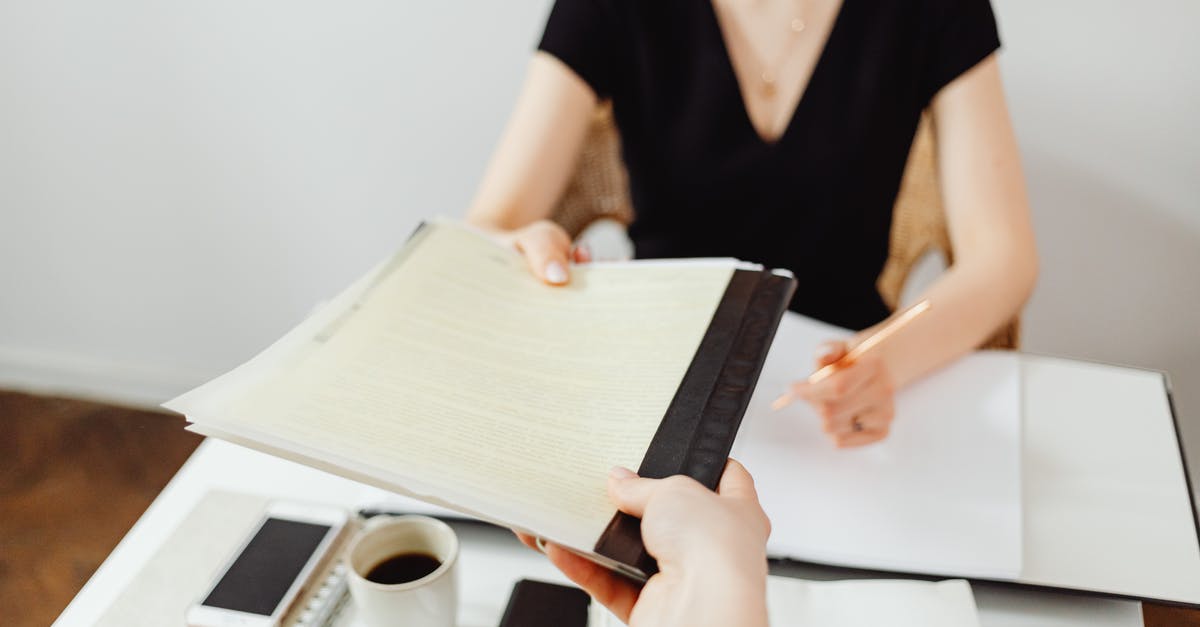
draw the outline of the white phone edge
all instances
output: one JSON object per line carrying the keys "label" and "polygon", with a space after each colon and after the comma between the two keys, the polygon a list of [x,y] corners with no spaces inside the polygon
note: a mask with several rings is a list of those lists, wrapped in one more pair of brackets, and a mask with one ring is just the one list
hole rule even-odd
{"label": "white phone edge", "polygon": [[[340,536],[350,520],[349,511],[340,508],[321,505],[287,501],[271,501],[258,522],[226,560],[211,583],[189,608],[186,617],[186,627],[276,627],[289,610],[318,564],[322,562],[334,541]],[[269,518],[274,518],[325,525],[330,527],[269,617],[255,614],[203,605],[203,601],[223,578],[228,570]]]}

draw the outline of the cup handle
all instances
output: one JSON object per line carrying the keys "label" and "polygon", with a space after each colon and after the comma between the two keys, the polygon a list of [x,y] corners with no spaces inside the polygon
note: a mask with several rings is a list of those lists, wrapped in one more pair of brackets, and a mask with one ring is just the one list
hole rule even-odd
{"label": "cup handle", "polygon": [[364,532],[372,530],[398,517],[390,514],[378,514],[366,519],[360,526],[360,531]]}

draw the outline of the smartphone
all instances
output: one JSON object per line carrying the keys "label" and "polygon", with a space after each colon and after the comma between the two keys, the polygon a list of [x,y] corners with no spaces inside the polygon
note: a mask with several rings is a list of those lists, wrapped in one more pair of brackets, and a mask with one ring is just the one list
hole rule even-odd
{"label": "smartphone", "polygon": [[278,626],[318,570],[326,564],[346,527],[349,518],[347,512],[336,508],[281,502],[270,504],[262,520],[222,569],[215,582],[187,612],[188,627],[273,627]]}

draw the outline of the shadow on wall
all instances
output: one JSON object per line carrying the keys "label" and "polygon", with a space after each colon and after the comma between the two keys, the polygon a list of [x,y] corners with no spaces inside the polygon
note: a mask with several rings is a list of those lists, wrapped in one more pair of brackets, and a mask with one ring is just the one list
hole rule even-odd
{"label": "shadow on wall", "polygon": [[1161,207],[1116,183],[1065,163],[1034,154],[1024,156],[1041,260],[1040,283],[1025,314],[1024,350],[1165,370],[1170,373],[1185,443],[1192,456],[1193,486],[1200,470],[1200,228],[1176,218],[1169,207]]}

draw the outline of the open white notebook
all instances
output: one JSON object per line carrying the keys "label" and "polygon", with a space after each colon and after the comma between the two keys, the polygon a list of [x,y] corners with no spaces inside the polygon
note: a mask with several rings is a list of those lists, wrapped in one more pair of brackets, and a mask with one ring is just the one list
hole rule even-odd
{"label": "open white notebook", "polygon": [[1200,606],[1200,540],[1186,465],[1165,376],[1159,372],[1018,353],[979,351],[900,392],[893,432],[884,443],[855,451],[837,450],[828,444],[815,416],[801,403],[773,413],[768,405],[790,380],[809,373],[816,343],[848,332],[787,313],[780,326],[733,452],[755,476],[761,499],[774,525],[768,548],[770,555],[810,562],[896,572],[990,580]]}
{"label": "open white notebook", "polygon": [[975,353],[899,392],[892,433],[883,442],[856,449],[836,449],[820,427],[820,420],[804,401],[775,412],[769,403],[792,382],[803,378],[813,370],[813,357],[819,342],[848,336],[850,332],[788,312],[782,320],[732,453],[754,476],[762,502],[775,527],[768,548],[771,555],[844,566],[965,577],[1010,579],[1020,575],[1022,561],[1021,426],[1019,364],[1017,354],[988,351]]}

